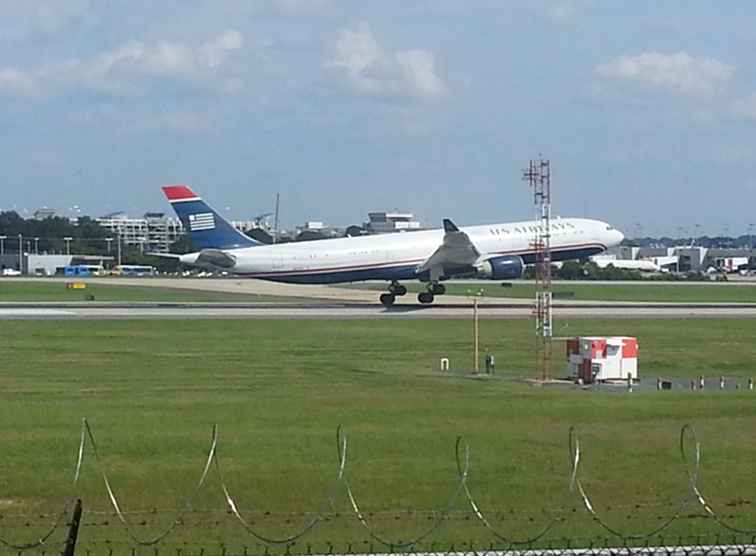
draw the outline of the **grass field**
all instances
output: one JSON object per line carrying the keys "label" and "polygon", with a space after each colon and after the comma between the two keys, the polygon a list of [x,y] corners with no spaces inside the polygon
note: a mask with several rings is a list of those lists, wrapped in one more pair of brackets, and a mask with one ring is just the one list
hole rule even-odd
{"label": "grass field", "polygon": [[[497,355],[499,380],[473,380],[460,375],[444,376],[435,370],[440,356],[448,356],[456,367],[471,367],[469,321],[305,321],[196,321],[0,322],[3,367],[0,376],[0,414],[2,451],[0,481],[0,534],[29,541],[42,527],[38,518],[29,526],[17,514],[52,512],[69,491],[82,417],[90,419],[106,467],[124,510],[130,511],[139,535],[145,537],[171,522],[172,515],[161,510],[179,507],[200,475],[214,422],[220,426],[219,452],[229,489],[262,530],[273,535],[294,531],[320,504],[336,469],[335,427],[344,424],[350,439],[347,471],[355,493],[379,531],[392,539],[407,538],[430,522],[428,511],[443,509],[455,487],[454,443],[459,434],[472,446],[471,488],[483,509],[494,512],[496,527],[525,536],[537,530],[554,508],[568,508],[553,536],[593,536],[601,532],[577,505],[577,498],[563,499],[568,472],[567,433],[572,424],[581,430],[584,458],[581,474],[597,508],[619,529],[645,531],[673,512],[686,487],[677,446],[680,426],[694,423],[704,444],[702,490],[740,527],[756,525],[756,489],[751,468],[756,457],[756,391],[723,392],[597,393],[534,387],[508,378],[531,376],[532,323],[526,320],[488,320],[481,323],[482,345]],[[559,321],[566,333],[636,334],[641,340],[641,373],[646,377],[756,376],[755,320]],[[108,546],[124,549],[130,542],[109,509],[106,493],[92,458],[87,457],[77,491],[87,507],[81,543],[105,554]],[[182,526],[166,541],[171,547],[222,542],[235,546],[256,544],[226,512],[190,515],[191,526]],[[342,550],[351,542],[354,550],[368,550],[368,536],[351,513],[343,492],[339,491],[334,518],[305,538],[315,552],[327,550],[329,540]],[[494,541],[460,499],[453,519],[427,542],[452,543]],[[193,507],[198,510],[223,510],[224,504],[217,477],[213,474]],[[720,532],[692,510],[665,535]]]}
{"label": "grass field", "polygon": [[[561,295],[564,299],[585,301],[678,302],[697,303],[702,302],[737,303],[756,303],[756,285],[714,284],[626,284],[595,284],[583,282],[577,282],[573,284],[557,284],[552,287],[557,298]],[[462,283],[445,283],[447,293],[451,295],[475,295],[478,291],[484,296],[523,299],[532,299],[535,295],[534,285],[514,282],[511,287],[504,287],[498,282],[487,284],[477,282],[468,284]],[[412,284],[407,287],[412,292],[425,291],[424,285]],[[386,288],[370,284],[371,289],[381,290]]]}
{"label": "grass field", "polygon": [[85,289],[68,289],[63,281],[50,282],[41,280],[36,282],[21,281],[15,282],[10,279],[0,279],[0,302],[75,302],[89,300],[93,297],[95,301],[142,302],[266,302],[292,301],[291,297],[280,297],[250,294],[232,293],[146,286],[132,286],[88,283]]}

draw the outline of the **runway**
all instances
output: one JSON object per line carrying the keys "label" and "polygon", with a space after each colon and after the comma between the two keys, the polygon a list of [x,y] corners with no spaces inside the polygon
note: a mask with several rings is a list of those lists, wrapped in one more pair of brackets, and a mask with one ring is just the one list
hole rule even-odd
{"label": "runway", "polygon": [[[412,304],[398,305],[387,309],[379,304],[351,303],[256,303],[107,303],[0,303],[0,320],[77,320],[128,319],[363,319],[367,318],[422,319],[466,318],[472,315],[471,304],[440,303],[428,306]],[[554,312],[555,317],[605,318],[756,318],[756,304],[601,304],[564,304],[555,305]],[[533,307],[519,303],[500,303],[479,306],[479,318],[531,318]]]}

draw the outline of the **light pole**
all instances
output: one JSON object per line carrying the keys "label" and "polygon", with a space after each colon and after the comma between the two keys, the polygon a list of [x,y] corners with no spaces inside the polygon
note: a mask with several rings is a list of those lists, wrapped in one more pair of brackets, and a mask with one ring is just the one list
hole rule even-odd
{"label": "light pole", "polygon": [[[474,371],[477,375],[479,371],[479,316],[478,305],[479,297],[482,293],[482,290],[478,290],[473,296],[473,341]],[[468,296],[471,292],[468,289]]]}
{"label": "light pole", "polygon": [[35,255],[38,255],[39,253],[39,248],[38,250],[39,242],[40,237],[34,237],[35,247]]}
{"label": "light pole", "polygon": [[120,231],[117,235],[117,254],[118,266],[120,267],[122,264],[122,245]]}
{"label": "light pole", "polygon": [[107,252],[109,256],[111,253],[111,244],[113,240],[112,236],[107,238],[105,238],[105,239],[107,246]]}
{"label": "light pole", "polygon": [[21,233],[19,233],[18,236],[19,245],[18,248],[19,270],[21,272],[23,272],[23,237]]}
{"label": "light pole", "polygon": [[4,246],[4,242],[7,237],[6,235],[0,235],[0,255],[4,255],[5,253]]}
{"label": "light pole", "polygon": [[479,329],[478,306],[478,297],[476,296],[473,301],[473,309],[474,331],[474,370],[476,374],[479,372]]}
{"label": "light pole", "polygon": [[73,238],[69,236],[67,236],[63,238],[66,243],[66,254],[69,255],[70,255],[70,242],[71,242]]}

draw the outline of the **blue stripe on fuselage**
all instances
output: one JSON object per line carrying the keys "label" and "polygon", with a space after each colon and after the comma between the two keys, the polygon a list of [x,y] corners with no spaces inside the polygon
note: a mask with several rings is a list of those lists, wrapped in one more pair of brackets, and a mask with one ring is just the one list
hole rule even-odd
{"label": "blue stripe on fuselage", "polygon": [[[353,270],[336,270],[332,272],[315,272],[299,271],[299,273],[259,276],[252,275],[251,277],[277,282],[297,284],[328,284],[376,280],[395,281],[421,279],[424,277],[416,273],[418,263],[400,266],[357,269]],[[578,249],[556,250],[552,251],[552,261],[559,262],[570,260],[584,259],[605,251],[604,247],[594,246],[596,247],[582,247]],[[513,256],[520,256],[526,264],[535,264],[535,253],[527,253]]]}

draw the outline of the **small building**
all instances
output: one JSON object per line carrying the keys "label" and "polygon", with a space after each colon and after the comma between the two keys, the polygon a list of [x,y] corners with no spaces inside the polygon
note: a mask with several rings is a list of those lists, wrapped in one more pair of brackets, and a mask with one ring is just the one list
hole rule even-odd
{"label": "small building", "polygon": [[50,218],[56,217],[56,210],[51,208],[46,207],[42,207],[34,211],[33,216],[34,220],[44,220]]}
{"label": "small building", "polygon": [[110,256],[94,255],[56,255],[46,254],[40,255],[24,253],[23,258],[22,273],[29,275],[43,276],[68,275],[71,271],[66,271],[67,268],[76,267],[89,267],[92,275],[95,269],[102,269],[108,266],[112,266],[114,258]]}
{"label": "small building", "polygon": [[421,229],[421,223],[415,220],[413,213],[385,212],[372,212],[368,214],[369,221],[364,224],[364,228],[370,233],[388,233],[400,231],[412,231]]}
{"label": "small building", "polygon": [[623,380],[627,380],[628,374],[634,382],[638,380],[638,342],[636,337],[579,337],[567,340],[567,348],[568,370],[569,376],[575,380],[582,379],[583,383]]}
{"label": "small building", "polygon": [[713,259],[713,268],[721,272],[730,273],[736,273],[742,270],[747,270],[750,265],[750,260],[748,256],[732,256],[718,257]]}

